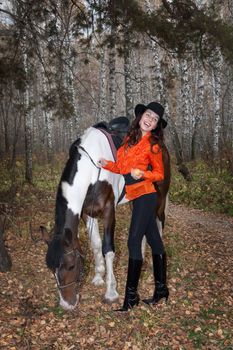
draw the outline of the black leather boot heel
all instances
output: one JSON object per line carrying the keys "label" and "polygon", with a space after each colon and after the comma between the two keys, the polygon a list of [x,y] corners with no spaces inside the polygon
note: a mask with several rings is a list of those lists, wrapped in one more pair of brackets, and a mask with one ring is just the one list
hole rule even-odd
{"label": "black leather boot heel", "polygon": [[156,288],[154,292],[153,297],[148,299],[143,299],[142,301],[147,304],[150,305],[150,304],[153,305],[157,304],[161,299],[165,298],[166,302],[167,303],[169,295],[169,291],[166,285],[159,282],[156,282]]}

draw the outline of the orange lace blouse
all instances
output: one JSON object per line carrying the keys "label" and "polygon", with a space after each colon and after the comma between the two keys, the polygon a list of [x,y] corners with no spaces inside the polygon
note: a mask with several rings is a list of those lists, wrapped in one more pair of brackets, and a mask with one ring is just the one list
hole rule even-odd
{"label": "orange lace blouse", "polygon": [[[118,173],[124,175],[130,173],[132,168],[138,168],[144,172],[143,181],[134,183],[135,184],[126,185],[126,197],[128,200],[132,200],[142,195],[154,192],[156,192],[153,182],[163,181],[164,177],[164,171],[161,148],[157,144],[153,146],[153,152],[151,152],[151,146],[149,140],[151,133],[146,133],[137,144],[133,146],[128,148],[124,145],[119,148],[117,152],[117,157],[116,162],[109,161],[103,168],[110,171],[114,173]],[[152,170],[147,170],[150,164]]]}

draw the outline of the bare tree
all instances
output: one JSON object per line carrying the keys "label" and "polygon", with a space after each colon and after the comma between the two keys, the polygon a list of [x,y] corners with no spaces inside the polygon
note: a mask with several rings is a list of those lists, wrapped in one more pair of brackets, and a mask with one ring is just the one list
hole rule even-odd
{"label": "bare tree", "polygon": [[129,31],[126,24],[124,31],[124,72],[125,92],[126,116],[129,118],[132,118],[133,112],[133,101],[132,92],[133,92],[131,76],[131,46],[130,44],[131,40]]}
{"label": "bare tree", "polygon": [[110,107],[109,111],[109,115],[108,119],[110,119],[116,115],[116,76],[115,78],[116,72],[116,46],[115,39],[116,31],[114,26],[112,26],[111,31],[112,40],[111,41],[109,47],[109,103]]}
{"label": "bare tree", "polygon": [[0,272],[6,272],[10,270],[12,266],[12,262],[10,256],[7,251],[5,246],[4,239],[4,235],[6,218],[4,214],[2,213],[0,213]]}

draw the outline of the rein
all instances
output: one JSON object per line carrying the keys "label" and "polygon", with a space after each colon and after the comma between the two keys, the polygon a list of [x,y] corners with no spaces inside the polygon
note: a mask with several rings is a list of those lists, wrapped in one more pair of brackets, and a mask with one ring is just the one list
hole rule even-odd
{"label": "rein", "polygon": [[[85,148],[79,145],[80,146],[76,146],[77,148],[82,150],[88,157],[91,161],[94,166],[98,169],[97,181],[99,180],[101,171],[101,167],[97,166],[96,164],[90,155],[85,149]],[[94,200],[96,193],[96,188],[94,187],[92,202],[91,212],[90,216],[92,219],[90,227],[90,238],[91,240],[93,225],[93,220],[94,220],[93,216],[94,204]]]}
{"label": "rein", "polygon": [[80,146],[76,146],[77,148],[82,150],[82,151],[86,153],[86,154],[89,158],[94,166],[98,169],[101,170],[101,168],[96,165],[96,164],[90,155],[85,149],[85,148],[79,145]]}

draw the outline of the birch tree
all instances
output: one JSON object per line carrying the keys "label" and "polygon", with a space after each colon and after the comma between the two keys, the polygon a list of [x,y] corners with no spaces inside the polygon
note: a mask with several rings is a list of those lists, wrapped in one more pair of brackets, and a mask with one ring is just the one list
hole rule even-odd
{"label": "birch tree", "polygon": [[106,119],[106,78],[107,80],[106,73],[106,51],[105,47],[101,47],[100,49],[100,53],[99,66],[100,66],[99,71],[99,102],[98,115],[98,119],[99,121],[105,119]]}
{"label": "birch tree", "polygon": [[5,229],[6,216],[4,215],[2,209],[0,212],[0,272],[6,272],[11,270],[12,265],[12,261],[10,256],[5,246],[4,237],[3,238]]}
{"label": "birch tree", "polygon": [[109,111],[109,119],[113,118],[116,114],[116,45],[115,40],[116,30],[114,26],[112,26],[111,29],[111,36],[112,38],[109,47],[109,102],[110,106]]}
{"label": "birch tree", "polygon": [[204,94],[205,88],[204,69],[203,64],[197,58],[197,63],[195,67],[193,68],[195,69],[194,73],[196,82],[195,85],[195,97],[194,104],[195,108],[193,108],[192,130],[193,130],[192,134],[191,143],[191,159],[193,160],[196,158],[197,144],[198,129],[201,122],[205,119],[204,112],[205,111],[204,106]]}
{"label": "birch tree", "polygon": [[[24,116],[25,136],[25,176],[26,180],[30,183],[32,183],[33,178],[32,167],[32,145],[33,119],[33,115],[31,111],[30,100],[30,88],[28,83],[26,83],[24,97],[24,106],[25,112]],[[28,57],[26,52],[24,52],[23,55],[23,61],[24,69],[26,77],[28,76]]]}
{"label": "birch tree", "polygon": [[124,54],[123,52],[124,65],[124,69],[123,67],[124,72],[124,76],[125,94],[125,108],[126,118],[127,116],[130,120],[131,119],[133,115],[133,95],[132,97],[133,90],[131,76],[131,40],[129,31],[127,25],[126,25],[124,29],[124,39],[123,46]]}
{"label": "birch tree", "polygon": [[182,103],[178,104],[178,108],[177,112],[181,115],[182,119],[182,149],[184,150],[184,154],[185,160],[189,160],[190,158],[190,116],[191,114],[189,100],[190,102],[190,86],[188,68],[188,64],[187,59],[180,59],[179,63],[180,69],[181,86],[180,95],[180,100],[181,102]]}
{"label": "birch tree", "polygon": [[[51,162],[53,161],[53,150],[52,131],[52,113],[51,109],[46,106],[43,99],[42,101],[41,99],[41,105],[43,109],[44,120],[45,128],[45,136],[46,138],[45,143],[46,141],[47,157],[48,161]],[[45,78],[45,73],[41,73],[43,74],[42,77],[43,85],[45,96],[48,96],[49,92],[48,91],[48,84]]]}
{"label": "birch tree", "polygon": [[[156,99],[162,103],[164,103],[165,99],[164,94],[164,89],[163,85],[161,64],[159,51],[160,51],[159,45],[157,44],[155,40],[151,39],[149,41],[149,46],[152,53],[153,61],[153,90],[155,93],[155,99]],[[146,9],[148,14],[150,14],[155,10],[154,5],[153,5],[151,0],[146,0],[145,3]]]}
{"label": "birch tree", "polygon": [[217,159],[219,155],[219,142],[220,138],[221,122],[221,108],[220,104],[221,96],[221,75],[223,60],[221,52],[219,48],[216,51],[214,67],[212,70],[212,78],[214,109],[214,122],[213,149],[213,154],[215,159]]}

